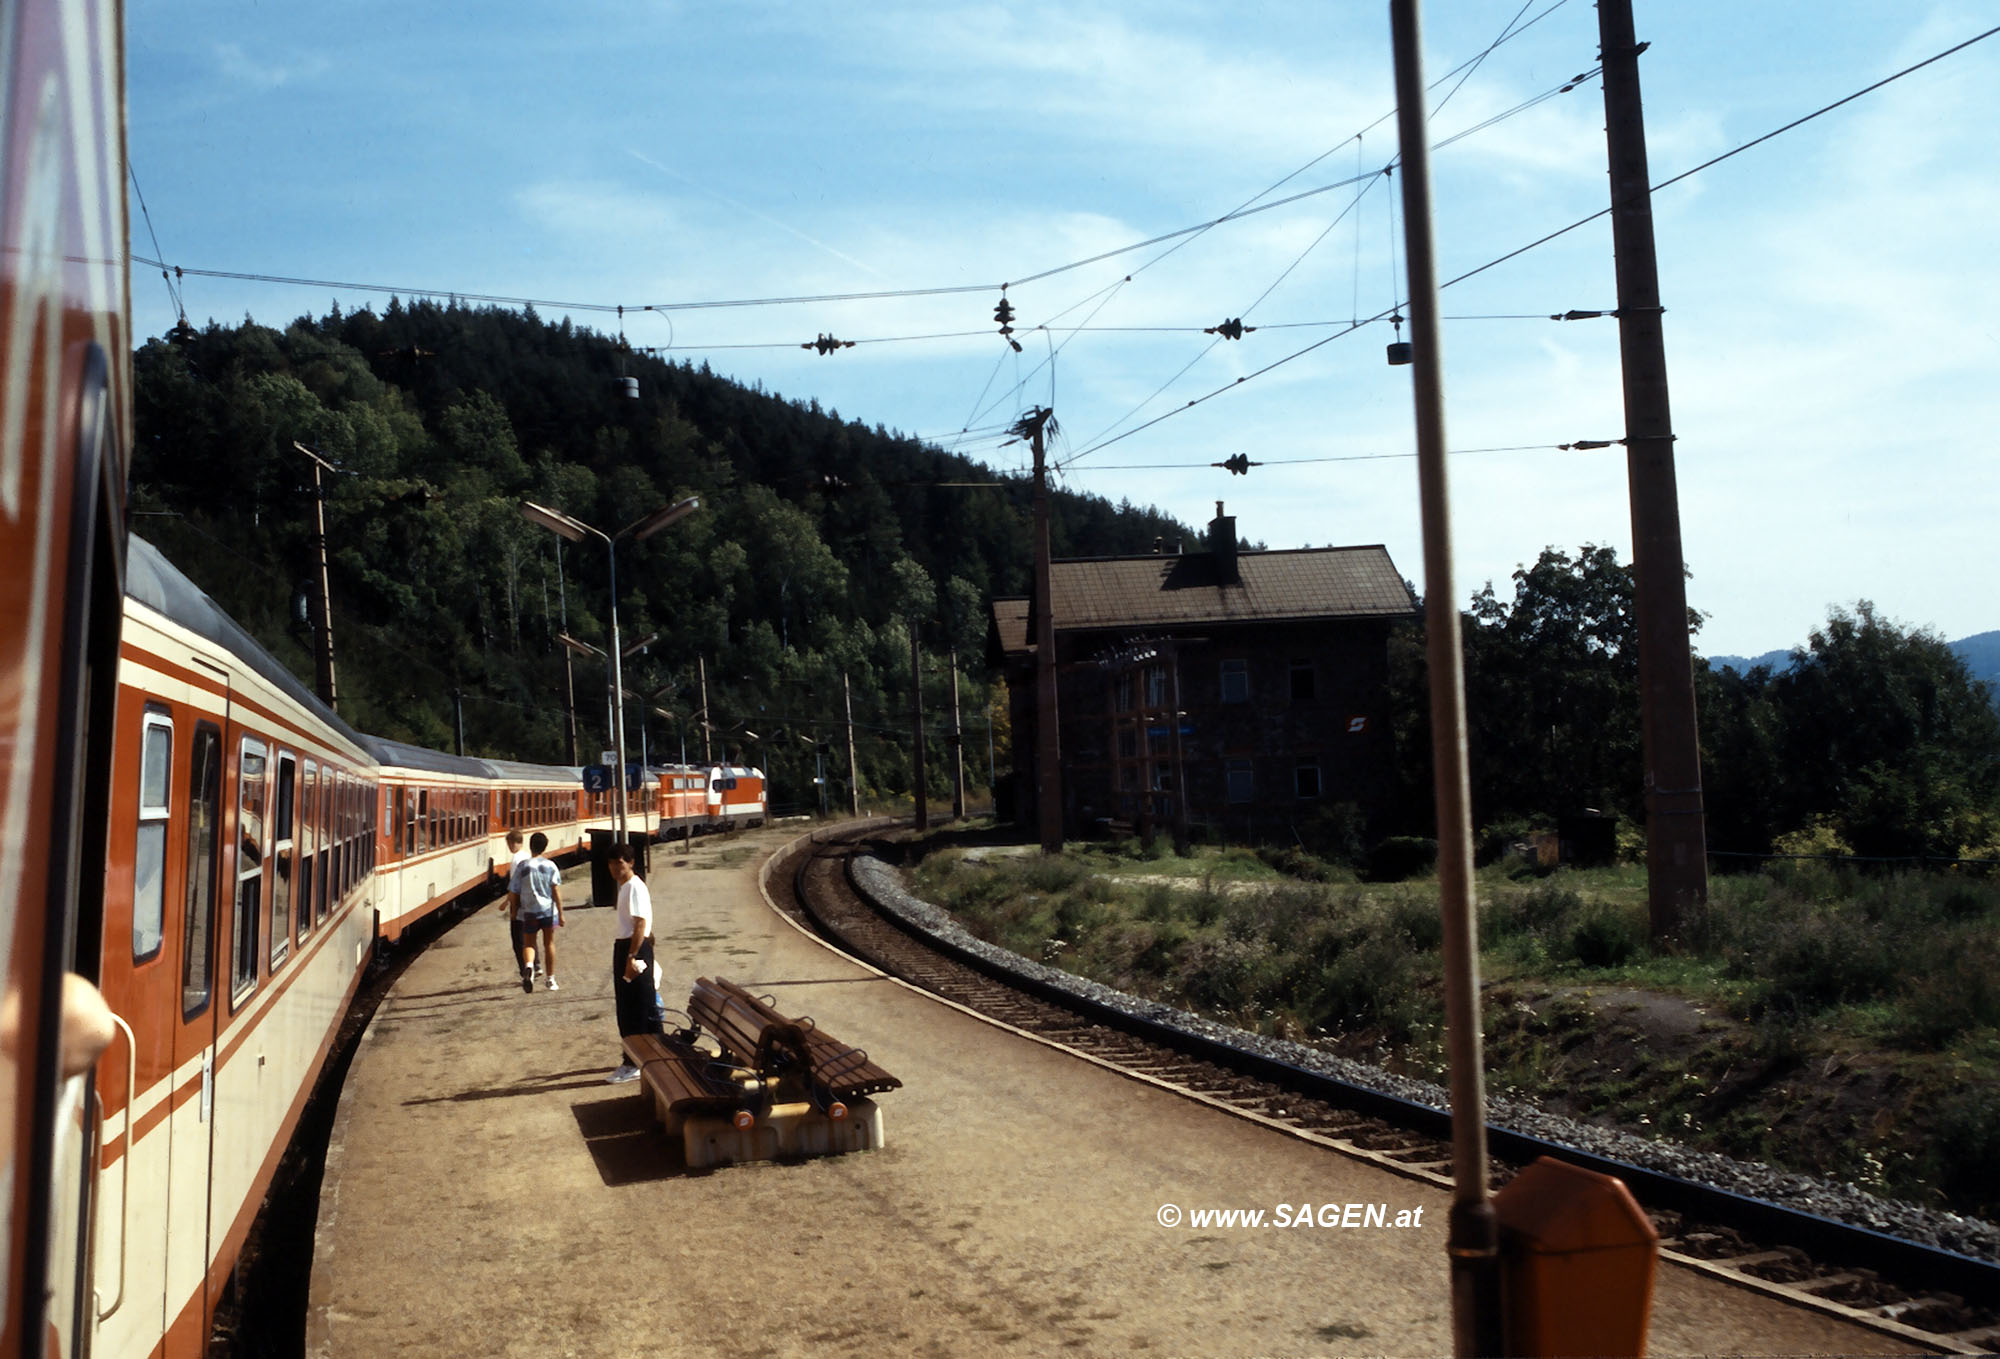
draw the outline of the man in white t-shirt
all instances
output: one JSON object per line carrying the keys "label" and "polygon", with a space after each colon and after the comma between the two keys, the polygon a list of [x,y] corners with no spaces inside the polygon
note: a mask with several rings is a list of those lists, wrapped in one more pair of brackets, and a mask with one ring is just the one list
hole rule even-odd
{"label": "man in white t-shirt", "polygon": [[[613,958],[614,1000],[620,1036],[664,1033],[663,1018],[653,976],[654,949],[652,908],[646,883],[634,871],[634,852],[630,846],[618,846],[608,866],[618,886],[616,905],[617,916]],[[621,1044],[621,1063],[607,1078],[607,1083],[624,1083],[638,1078],[640,1069],[624,1055]]]}

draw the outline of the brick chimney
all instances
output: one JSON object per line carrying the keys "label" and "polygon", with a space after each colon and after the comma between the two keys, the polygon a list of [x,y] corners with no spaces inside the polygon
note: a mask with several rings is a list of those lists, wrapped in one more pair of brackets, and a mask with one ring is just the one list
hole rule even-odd
{"label": "brick chimney", "polygon": [[1235,517],[1224,514],[1224,502],[1217,500],[1216,505],[1216,516],[1209,526],[1209,539],[1211,551],[1215,560],[1219,584],[1240,584]]}

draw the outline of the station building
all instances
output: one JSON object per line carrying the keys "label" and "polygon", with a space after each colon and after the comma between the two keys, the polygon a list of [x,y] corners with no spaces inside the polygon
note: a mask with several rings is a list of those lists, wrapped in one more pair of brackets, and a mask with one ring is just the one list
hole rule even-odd
{"label": "station building", "polygon": [[[1205,551],[1054,561],[1051,568],[1051,610],[1055,636],[1060,787],[1065,835],[1206,826],[1230,841],[1291,840],[1294,829],[1335,804],[1352,803],[1372,825],[1390,793],[1395,751],[1387,704],[1388,640],[1392,625],[1417,614],[1412,592],[1381,545],[1240,552],[1233,518],[1219,501]],[[1015,768],[1013,800],[1017,824],[1037,825],[1036,626],[1030,598],[995,598],[988,642],[1008,682]]]}

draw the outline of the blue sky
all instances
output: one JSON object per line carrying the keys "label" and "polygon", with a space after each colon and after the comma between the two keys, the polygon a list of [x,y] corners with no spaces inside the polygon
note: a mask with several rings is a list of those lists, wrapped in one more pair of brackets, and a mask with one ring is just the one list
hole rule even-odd
{"label": "blue sky", "polygon": [[[629,340],[1015,470],[1026,457],[994,432],[1033,404],[1055,407],[1064,484],[1205,523],[1223,498],[1244,536],[1274,547],[1381,542],[1422,589],[1409,371],[1385,365],[1383,312],[1397,298],[1401,201],[1381,171],[1395,156],[1386,5],[1137,3],[825,5],[499,2],[473,7],[128,0],[129,148],[160,253],[134,203],[134,252],[191,268],[424,289],[626,308]],[[1831,607],[1870,598],[1887,616],[1955,638],[2000,627],[2000,482],[1991,466],[2000,411],[2000,36],[1657,193],[1655,210],[1691,604],[1709,615],[1698,649],[1746,655],[1800,643]],[[1609,223],[1600,219],[1444,292],[1448,444],[1451,460],[1459,602],[1553,546],[1631,545],[1622,453],[1551,447],[1622,434],[1615,322],[1542,319],[1615,304]],[[1514,34],[1432,95],[1434,157],[1440,276],[1448,280],[1606,206],[1601,83],[1557,89],[1596,64],[1596,10],[1583,0],[1460,0],[1426,5],[1427,69],[1434,80]],[[1636,0],[1653,181],[1658,183],[1993,26],[1995,7],[1963,0],[1761,4]],[[385,294],[189,276],[181,286],[191,320],[265,322],[388,302]],[[165,283],[141,265],[132,280],[139,333],[160,334],[175,319]],[[1093,256],[1326,185],[1298,201],[1072,269]],[[685,303],[951,289],[970,293],[694,309]],[[1016,309],[1018,357],[992,332],[1001,281]],[[826,357],[798,348],[823,333],[864,342]],[[1233,316],[1261,328],[1236,342],[1200,333]],[[1267,464],[1240,478],[1206,465],[1240,452]],[[615,313],[576,309],[577,323],[615,334]]]}

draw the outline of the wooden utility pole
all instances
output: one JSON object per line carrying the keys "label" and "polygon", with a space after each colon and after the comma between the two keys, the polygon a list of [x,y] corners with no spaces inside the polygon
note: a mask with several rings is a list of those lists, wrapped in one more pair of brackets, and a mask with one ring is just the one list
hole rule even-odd
{"label": "wooden utility pole", "polygon": [[1033,500],[1034,559],[1033,606],[1036,636],[1036,801],[1041,850],[1047,855],[1061,852],[1063,841],[1057,710],[1055,635],[1052,605],[1050,540],[1046,466],[1045,429],[1053,413],[1045,408],[1035,408],[1014,427],[1032,440],[1034,481]]}
{"label": "wooden utility pole", "polygon": [[966,814],[964,766],[962,746],[963,742],[960,708],[956,648],[954,643],[949,649],[951,703],[952,707],[952,731],[951,740],[953,767],[953,819],[963,821]]}
{"label": "wooden utility pole", "polygon": [[843,694],[845,715],[849,797],[849,815],[857,818],[860,814],[858,795],[858,781],[850,682],[848,674],[843,671]]}
{"label": "wooden utility pole", "polygon": [[920,832],[926,829],[928,824],[927,777],[926,748],[921,680],[921,668],[917,619],[913,616],[909,621],[911,656],[913,742],[913,818],[916,829]]}
{"label": "wooden utility pole", "polygon": [[705,657],[698,657],[698,667],[701,709],[704,765],[712,764],[711,735],[711,726],[706,688]]}
{"label": "wooden utility pole", "polygon": [[1678,937],[1705,901],[1707,886],[1704,813],[1672,431],[1638,62],[1630,0],[1598,0],[1625,414],[1643,738],[1650,924],[1654,939]]}
{"label": "wooden utility pole", "polygon": [[1425,577],[1424,588],[1436,811],[1454,1185],[1448,1228],[1454,1350],[1459,1359],[1504,1353],[1500,1323],[1499,1232],[1488,1189],[1476,911],[1472,883],[1471,808],[1462,647],[1453,563],[1439,316],[1430,195],[1428,117],[1418,0],[1390,0],[1413,358],[1412,371]]}
{"label": "wooden utility pole", "polygon": [[[566,683],[567,736],[570,765],[579,765],[578,729],[575,702],[572,648],[565,644],[563,648]],[[562,562],[562,539],[557,538],[555,550],[559,587],[559,618],[561,633],[566,636],[568,632],[566,613],[566,583]]]}
{"label": "wooden utility pole", "polygon": [[324,492],[322,473],[336,470],[333,466],[304,444],[294,441],[293,448],[305,456],[312,465],[314,522],[313,547],[317,557],[317,587],[313,603],[317,692],[328,708],[336,712],[338,702],[330,606],[330,586],[324,513]]}

